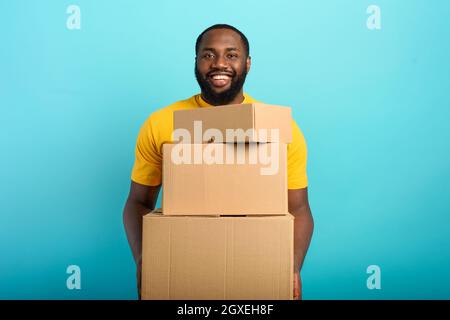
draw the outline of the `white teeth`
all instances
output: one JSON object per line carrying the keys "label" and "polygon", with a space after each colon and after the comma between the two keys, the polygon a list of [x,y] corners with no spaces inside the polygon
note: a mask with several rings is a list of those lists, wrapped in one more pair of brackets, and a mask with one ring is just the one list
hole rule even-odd
{"label": "white teeth", "polygon": [[212,76],[213,79],[218,80],[225,80],[229,78],[229,76],[223,75],[216,75]]}

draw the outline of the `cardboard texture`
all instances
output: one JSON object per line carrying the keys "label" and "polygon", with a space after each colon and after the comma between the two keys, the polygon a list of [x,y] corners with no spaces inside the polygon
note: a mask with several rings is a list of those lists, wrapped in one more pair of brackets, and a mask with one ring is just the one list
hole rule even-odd
{"label": "cardboard texture", "polygon": [[[191,141],[181,141],[184,143],[204,143],[209,142],[210,138],[205,138],[201,135],[197,141],[194,141],[194,121],[202,121],[202,130],[203,132],[209,129],[217,129],[222,133],[223,141],[213,141],[216,142],[270,142],[291,143],[292,139],[292,123],[291,108],[287,107],[257,103],[248,103],[246,104],[240,104],[221,106],[217,106],[213,108],[200,108],[188,110],[180,110],[174,111],[174,129],[187,129],[191,137]],[[267,137],[260,136],[253,134],[247,136],[229,139],[226,139],[226,129],[242,129],[245,131],[249,129],[255,129],[256,133],[261,129],[267,129]],[[278,129],[279,133],[278,142],[271,135],[271,129]]]}
{"label": "cardboard texture", "polygon": [[[234,154],[235,164],[215,164],[196,163],[184,164],[174,164],[172,157],[172,151],[178,144],[163,144],[163,185],[162,206],[164,215],[243,215],[264,214],[283,215],[288,213],[287,186],[287,144],[251,144],[215,144],[183,145],[189,149],[192,156],[195,152],[196,146],[201,148],[199,153],[203,153],[207,147],[213,145],[221,150],[224,156],[228,154]],[[265,147],[273,161],[277,161],[277,164],[263,164],[259,161],[251,165],[249,159],[251,151],[258,152]],[[264,168],[274,174],[270,175],[262,175]],[[238,156],[245,160],[243,164],[237,164]]]}
{"label": "cardboard texture", "polygon": [[230,299],[278,299],[289,300],[293,299],[293,216],[289,214],[282,216],[213,217],[203,216],[181,216],[173,217],[154,212],[143,216],[142,299],[199,299],[203,300]]}

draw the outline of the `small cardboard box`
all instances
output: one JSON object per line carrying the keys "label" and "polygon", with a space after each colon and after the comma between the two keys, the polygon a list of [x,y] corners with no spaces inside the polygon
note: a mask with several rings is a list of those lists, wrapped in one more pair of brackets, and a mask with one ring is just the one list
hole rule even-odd
{"label": "small cardboard box", "polygon": [[287,184],[287,145],[283,143],[249,144],[219,144],[212,143],[208,144],[163,144],[163,190],[162,201],[163,213],[169,215],[238,215],[267,214],[280,215],[288,213]]}
{"label": "small cardboard box", "polygon": [[142,294],[142,299],[155,299],[159,300],[172,299],[226,300],[231,299],[245,300],[252,299],[272,299],[293,300],[293,215],[273,216],[213,217],[209,216],[166,216],[157,211],[143,216]]}
{"label": "small cardboard box", "polygon": [[[210,142],[212,136],[205,136],[204,133],[209,129],[216,129],[221,133],[222,139],[214,135],[214,142],[271,142],[290,143],[292,140],[292,123],[291,108],[274,105],[269,105],[261,103],[249,103],[245,104],[240,104],[183,110],[174,111],[174,130],[179,129],[185,129],[189,132],[191,139],[182,143],[203,143]],[[227,130],[239,130],[248,131],[249,135],[235,135],[227,136]],[[278,130],[278,137],[273,134],[273,129]],[[201,121],[200,125],[194,126],[196,121]],[[267,134],[263,134],[265,130]]]}

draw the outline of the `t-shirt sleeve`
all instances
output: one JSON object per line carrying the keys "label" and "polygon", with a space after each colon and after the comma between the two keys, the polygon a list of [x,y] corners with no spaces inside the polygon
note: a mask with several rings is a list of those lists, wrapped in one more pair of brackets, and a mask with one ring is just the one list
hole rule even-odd
{"label": "t-shirt sleeve", "polygon": [[308,187],[307,168],[307,148],[305,139],[300,129],[294,120],[292,120],[292,133],[293,137],[292,141],[288,146],[288,161],[287,165],[288,169],[288,189],[299,189]]}
{"label": "t-shirt sleeve", "polygon": [[154,124],[153,126],[151,117],[149,117],[140,129],[135,148],[135,160],[131,175],[131,180],[140,184],[151,186],[156,186],[161,184],[162,160],[161,152],[156,142],[155,135],[156,134]]}

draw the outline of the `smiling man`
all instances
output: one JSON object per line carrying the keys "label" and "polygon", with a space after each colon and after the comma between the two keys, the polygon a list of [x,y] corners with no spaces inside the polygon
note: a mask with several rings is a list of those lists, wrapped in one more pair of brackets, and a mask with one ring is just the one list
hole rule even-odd
{"label": "smiling man", "polygon": [[[209,27],[199,35],[196,42],[195,75],[202,92],[185,100],[176,102],[151,114],[140,129],[136,145],[136,157],[131,176],[131,186],[129,195],[124,208],[123,217],[128,240],[137,266],[137,276],[138,292],[140,296],[141,263],[142,253],[142,216],[154,209],[161,186],[162,146],[165,142],[171,142],[173,127],[173,111],[183,109],[207,108],[220,105],[248,103],[257,101],[243,91],[243,86],[251,65],[251,58],[249,54],[249,44],[245,35],[232,26],[222,24]],[[294,298],[301,299],[301,288],[300,271],[311,240],[313,229],[313,220],[308,202],[306,164],[307,156],[305,140],[297,124],[292,120],[293,141],[288,145],[288,204],[289,212],[294,215]]]}

